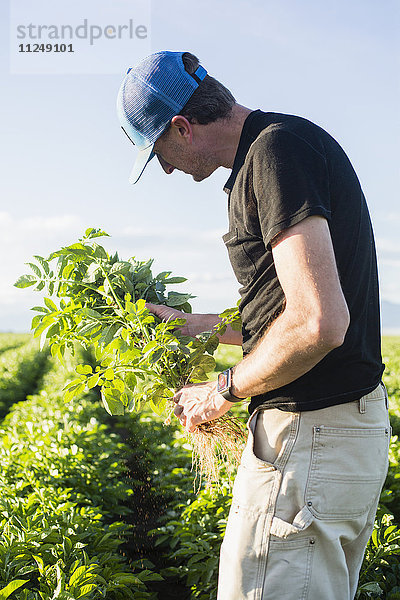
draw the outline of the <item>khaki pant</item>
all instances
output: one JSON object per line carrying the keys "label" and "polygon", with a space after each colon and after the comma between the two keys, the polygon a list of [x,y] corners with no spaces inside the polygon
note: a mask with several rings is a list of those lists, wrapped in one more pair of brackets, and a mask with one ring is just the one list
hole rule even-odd
{"label": "khaki pant", "polygon": [[371,534],[380,493],[387,472],[390,431],[385,387],[381,383],[375,390],[358,401],[313,411],[290,413],[275,409],[259,410],[252,414],[248,423],[249,436],[234,485],[233,499],[224,540],[221,549],[218,600],[350,600],[354,598],[365,547]]}

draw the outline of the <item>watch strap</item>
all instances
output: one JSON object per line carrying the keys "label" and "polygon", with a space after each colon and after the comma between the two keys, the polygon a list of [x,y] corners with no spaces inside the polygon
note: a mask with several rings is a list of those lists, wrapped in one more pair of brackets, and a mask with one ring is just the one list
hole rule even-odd
{"label": "watch strap", "polygon": [[243,401],[245,398],[240,398],[231,393],[232,379],[232,367],[218,374],[218,384],[217,391],[227,400],[234,403]]}
{"label": "watch strap", "polygon": [[228,389],[222,392],[221,391],[221,395],[227,400],[234,403],[243,401],[244,399],[245,398],[240,398],[234,395],[230,392],[230,389]]}

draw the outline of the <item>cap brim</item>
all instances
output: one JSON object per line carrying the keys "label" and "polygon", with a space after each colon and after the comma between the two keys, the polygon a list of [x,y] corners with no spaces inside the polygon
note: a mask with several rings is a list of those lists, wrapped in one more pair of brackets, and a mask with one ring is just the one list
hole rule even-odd
{"label": "cap brim", "polygon": [[129,183],[133,184],[137,183],[149,161],[154,157],[154,153],[153,149],[155,144],[152,145],[138,152],[134,166],[129,177]]}

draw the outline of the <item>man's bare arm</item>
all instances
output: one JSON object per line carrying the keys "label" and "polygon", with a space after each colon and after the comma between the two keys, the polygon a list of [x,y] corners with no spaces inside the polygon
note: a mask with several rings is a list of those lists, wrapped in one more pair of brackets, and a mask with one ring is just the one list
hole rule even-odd
{"label": "man's bare arm", "polygon": [[[185,319],[187,323],[181,328],[182,334],[194,337],[203,332],[212,330],[221,320],[219,316],[215,314],[194,314],[184,313],[176,309],[162,305],[157,305],[150,303],[146,303],[146,307],[160,318],[164,320],[180,318]],[[223,335],[218,335],[221,344],[242,345],[242,336],[241,331],[234,331],[229,324]]]}
{"label": "man's bare arm", "polygon": [[239,397],[249,397],[278,388],[291,382],[310,370],[332,350],[342,344],[349,324],[349,314],[338,276],[328,223],[322,216],[312,216],[285,230],[273,241],[272,248],[276,271],[285,296],[285,309],[264,334],[255,348],[235,367],[232,392]]}

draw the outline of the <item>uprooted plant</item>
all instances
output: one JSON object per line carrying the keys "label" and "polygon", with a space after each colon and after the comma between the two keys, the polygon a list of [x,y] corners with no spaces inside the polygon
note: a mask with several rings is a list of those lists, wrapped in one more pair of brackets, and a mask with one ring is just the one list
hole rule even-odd
{"label": "uprooted plant", "polygon": [[[35,255],[35,263],[27,263],[33,273],[21,276],[14,286],[21,288],[33,286],[37,290],[47,292],[43,306],[35,306],[32,327],[35,337],[41,337],[41,347],[48,341],[52,355],[62,359],[67,348],[73,353],[75,343],[93,351],[98,365],[83,364],[77,367],[77,377],[65,387],[66,401],[98,385],[105,409],[113,416],[140,409],[147,404],[157,415],[171,410],[172,398],[176,390],[187,384],[204,381],[215,366],[213,355],[219,343],[217,333],[222,333],[229,322],[233,328],[241,327],[237,309],[229,309],[221,314],[222,322],[212,331],[203,333],[194,338],[182,335],[179,328],[186,322],[183,318],[163,322],[146,309],[146,301],[173,307],[187,313],[191,312],[190,295],[171,291],[166,294],[166,286],[183,282],[185,278],[170,276],[171,272],[163,272],[154,277],[151,270],[153,260],[139,261],[134,258],[122,262],[116,253],[112,256],[94,239],[108,235],[104,231],[92,228],[87,230],[79,242],[55,251],[46,259]],[[218,479],[219,466],[221,459],[229,471],[237,464],[241,453],[245,429],[235,418],[224,415],[218,419],[198,426],[190,438],[193,448],[194,463],[200,475],[204,475],[208,482]],[[52,300],[51,295],[60,299],[58,305]]]}

